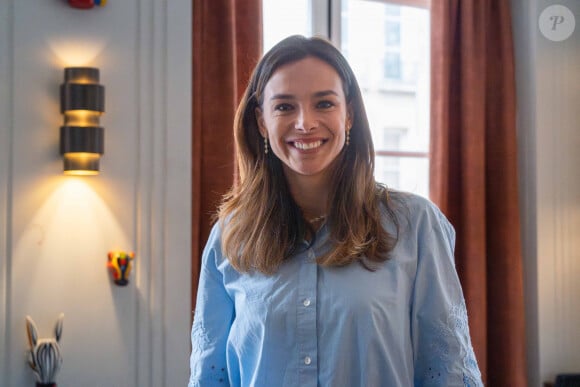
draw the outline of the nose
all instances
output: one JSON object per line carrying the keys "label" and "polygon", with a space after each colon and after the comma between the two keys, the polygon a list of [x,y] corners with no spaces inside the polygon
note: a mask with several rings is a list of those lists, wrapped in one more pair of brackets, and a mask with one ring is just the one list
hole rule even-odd
{"label": "nose", "polygon": [[297,115],[295,123],[295,129],[308,132],[318,127],[318,123],[317,118],[315,112],[308,108],[300,108]]}

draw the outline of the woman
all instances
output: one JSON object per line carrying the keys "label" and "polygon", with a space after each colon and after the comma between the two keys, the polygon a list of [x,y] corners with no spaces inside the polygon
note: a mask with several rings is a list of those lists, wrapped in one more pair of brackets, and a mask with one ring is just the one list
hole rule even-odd
{"label": "woman", "polygon": [[191,372],[189,386],[427,386],[481,386],[481,378],[470,342],[464,300],[453,262],[454,230],[434,204],[414,195],[389,191],[374,180],[374,149],[360,90],[350,66],[337,49],[323,39],[294,36],[281,41],[264,56],[256,68],[238,109],[234,130],[240,178],[220,207],[218,224],[213,228],[203,255],[192,337]]}

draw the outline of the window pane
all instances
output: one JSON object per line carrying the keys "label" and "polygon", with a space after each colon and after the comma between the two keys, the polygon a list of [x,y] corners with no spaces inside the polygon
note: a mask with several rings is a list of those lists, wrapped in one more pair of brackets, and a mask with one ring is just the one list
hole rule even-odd
{"label": "window pane", "polygon": [[384,76],[386,79],[390,79],[401,80],[401,63],[400,52],[386,52],[384,59]]}
{"label": "window pane", "polygon": [[385,34],[386,32],[385,38],[387,46],[393,46],[400,49],[400,23],[396,20],[391,21],[387,20],[385,24]]}
{"label": "window pane", "polygon": [[263,44],[264,52],[268,51],[271,47],[287,36],[298,34],[308,36],[312,36],[310,4],[310,0],[294,0],[290,1],[270,0],[263,0]]}

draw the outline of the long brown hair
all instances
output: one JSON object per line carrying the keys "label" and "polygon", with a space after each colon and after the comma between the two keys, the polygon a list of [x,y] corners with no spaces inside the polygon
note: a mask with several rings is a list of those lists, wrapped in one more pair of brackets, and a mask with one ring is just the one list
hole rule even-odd
{"label": "long brown hair", "polygon": [[222,231],[222,251],[236,269],[240,271],[258,271],[268,274],[275,272],[282,262],[291,257],[295,249],[303,239],[308,228],[300,209],[293,199],[284,174],[282,163],[272,152],[265,153],[254,110],[263,104],[263,92],[267,82],[279,67],[309,57],[315,57],[331,65],[341,78],[347,103],[353,111],[350,142],[337,157],[332,177],[327,222],[333,244],[329,252],[318,258],[318,263],[327,266],[342,266],[358,261],[371,270],[374,263],[385,261],[396,243],[397,235],[390,235],[381,225],[380,202],[385,203],[386,212],[397,226],[397,221],[389,199],[387,188],[374,181],[374,147],[361,93],[353,72],[346,60],[332,44],[323,39],[292,36],[283,40],[266,53],[255,69],[236,112],[234,132],[239,174],[238,179],[221,204],[218,214]]}

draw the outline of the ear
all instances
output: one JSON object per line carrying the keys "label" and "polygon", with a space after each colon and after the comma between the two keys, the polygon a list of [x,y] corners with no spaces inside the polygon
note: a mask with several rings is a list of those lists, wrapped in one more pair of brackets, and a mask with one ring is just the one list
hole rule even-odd
{"label": "ear", "polygon": [[26,322],[28,337],[31,348],[33,348],[36,346],[38,339],[37,330],[36,326],[34,322],[30,316],[26,316]]}
{"label": "ear", "polygon": [[255,110],[255,114],[256,122],[257,122],[260,133],[263,137],[268,137],[268,133],[264,121],[262,109],[256,106]]}
{"label": "ear", "polygon": [[354,118],[354,112],[352,106],[352,104],[349,104],[347,109],[346,120],[346,129],[349,130],[351,129],[353,124]]}
{"label": "ear", "polygon": [[64,315],[62,312],[61,314],[60,314],[55,327],[55,337],[57,342],[59,342],[60,338],[62,335],[62,331]]}

